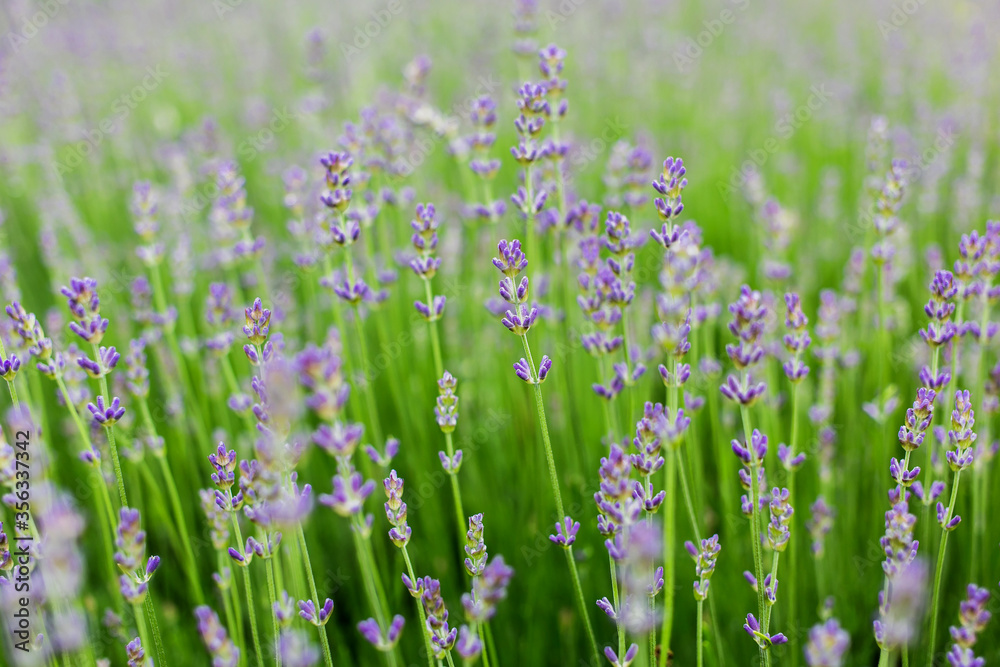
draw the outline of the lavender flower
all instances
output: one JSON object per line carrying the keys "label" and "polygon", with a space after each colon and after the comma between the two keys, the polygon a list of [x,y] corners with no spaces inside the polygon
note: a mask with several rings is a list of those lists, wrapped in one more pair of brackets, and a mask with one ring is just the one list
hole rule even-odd
{"label": "lavender flower", "polygon": [[759,623],[753,614],[748,614],[746,618],[746,622],[743,626],[744,630],[755,640],[760,647],[765,648],[774,645],[779,645],[787,643],[788,639],[782,633],[772,634],[768,634],[762,631]]}
{"label": "lavender flower", "polygon": [[524,276],[515,284],[517,278],[527,266],[527,260],[521,250],[521,242],[516,239],[509,243],[503,239],[498,246],[500,257],[493,259],[493,264],[504,276],[499,283],[499,295],[514,309],[508,309],[502,323],[513,333],[523,337],[538,318],[538,308],[528,306],[528,277]]}
{"label": "lavender flower", "polygon": [[430,634],[435,657],[439,660],[443,660],[445,656],[454,646],[457,639],[458,629],[450,627],[448,621],[448,612],[440,592],[440,581],[427,577],[422,580],[421,600],[427,619],[427,629]]}
{"label": "lavender flower", "polygon": [[96,403],[88,403],[87,408],[92,414],[94,422],[106,428],[110,428],[120,420],[121,420],[127,410],[121,406],[119,397],[114,397],[110,404],[106,405],[102,396],[97,396]]}
{"label": "lavender flower", "polygon": [[960,605],[959,616],[959,625],[950,627],[950,633],[956,645],[965,649],[971,649],[975,644],[979,635],[989,621],[992,615],[986,608],[990,600],[989,590],[970,583],[967,587],[967,597]]}
{"label": "lavender flower", "polygon": [[108,320],[102,317],[100,311],[100,301],[97,291],[97,281],[88,277],[84,278],[72,278],[69,286],[62,287],[60,291],[66,297],[68,307],[76,319],[70,323],[69,328],[82,339],[88,343],[98,346],[105,334],[109,324]]}
{"label": "lavender flower", "polygon": [[[926,328],[920,330],[920,337],[932,348],[938,348],[948,343],[957,333],[957,326],[950,320],[955,310],[954,299],[958,291],[951,272],[941,270],[936,273],[930,285],[931,297],[923,309],[930,320]],[[938,378],[931,378],[931,383],[926,383],[931,389],[939,390],[946,382],[938,383]]]}
{"label": "lavender flower", "polygon": [[811,519],[806,523],[806,527],[812,538],[811,548],[815,557],[820,558],[824,555],[825,547],[825,538],[832,528],[833,524],[834,512],[832,508],[827,504],[823,496],[819,496],[816,500],[810,507],[812,515]]}
{"label": "lavender flower", "polygon": [[138,510],[122,507],[120,513],[120,519],[117,531],[116,547],[118,549],[114,555],[114,560],[123,573],[120,579],[120,586],[123,596],[130,604],[137,605],[141,604],[145,598],[148,588],[148,582],[161,562],[158,556],[145,557],[146,533],[140,529],[140,516]]}
{"label": "lavender flower", "polygon": [[693,583],[695,599],[699,601],[705,600],[708,596],[711,577],[714,573],[718,556],[721,549],[717,534],[709,538],[701,540],[700,547],[696,547],[694,543],[688,541],[683,545],[696,564],[695,573],[699,580]]}
{"label": "lavender flower", "polygon": [[660,231],[653,230],[650,235],[668,251],[680,241],[684,231],[673,222],[683,210],[682,191],[687,186],[686,171],[681,158],[668,157],[664,162],[662,172],[652,185],[661,196],[656,198],[654,202],[658,214],[663,223]]}
{"label": "lavender flower", "polygon": [[604,653],[607,658],[613,667],[629,667],[638,655],[639,646],[633,642],[626,652],[620,659],[614,650],[609,646],[604,648]]}
{"label": "lavender flower", "polygon": [[794,383],[800,382],[809,374],[809,367],[803,363],[801,359],[802,355],[811,343],[811,339],[806,328],[808,321],[801,308],[801,301],[797,293],[786,293],[785,300],[787,311],[785,323],[789,332],[784,336],[783,340],[785,347],[792,356],[782,367],[788,379]]}
{"label": "lavender flower", "polygon": [[439,393],[434,411],[437,422],[443,433],[450,433],[454,431],[457,425],[458,411],[458,397],[455,392],[457,380],[446,370],[438,383]]}
{"label": "lavender flower", "polygon": [[766,386],[764,382],[754,383],[749,369],[763,359],[764,351],[759,341],[764,334],[764,320],[766,312],[760,292],[753,291],[745,284],[738,300],[728,307],[734,319],[729,325],[729,329],[738,340],[736,345],[730,344],[726,346],[726,350],[737,369],[744,372],[741,380],[731,374],[720,390],[725,397],[744,406],[753,405],[764,393]]}
{"label": "lavender flower", "polygon": [[565,548],[570,548],[575,542],[580,526],[579,522],[573,521],[571,517],[567,516],[561,521],[555,523],[555,534],[548,536],[551,541]]}
{"label": "lavender flower", "polygon": [[320,653],[310,641],[306,633],[296,630],[285,629],[281,633],[278,642],[278,650],[281,657],[282,664],[288,667],[312,667],[320,661]]}
{"label": "lavender flower", "polygon": [[402,501],[402,496],[404,483],[403,479],[398,477],[394,469],[383,483],[385,492],[388,499],[384,506],[387,519],[392,527],[389,532],[389,536],[395,546],[401,549],[405,548],[413,532],[407,523],[407,508],[406,503]]}
{"label": "lavender flower", "polygon": [[398,614],[393,617],[393,619],[384,635],[374,618],[370,618],[357,624],[358,629],[364,638],[378,650],[384,652],[391,651],[399,641],[405,621],[404,617]]}
{"label": "lavender flower", "polygon": [[218,617],[212,609],[206,606],[198,606],[194,612],[197,622],[198,630],[212,658],[212,667],[236,667],[239,663],[240,653],[228,636],[226,630],[219,621]]}
{"label": "lavender flower", "polygon": [[139,637],[136,637],[126,645],[126,651],[128,663],[128,667],[142,667],[146,664],[145,657],[145,653]]}
{"label": "lavender flower", "polygon": [[[464,610],[469,621],[479,623],[487,622],[495,616],[497,605],[507,597],[507,590],[514,573],[513,567],[508,566],[501,555],[497,555],[488,562],[482,569],[479,575],[473,578],[471,594],[463,594],[461,599]],[[427,624],[431,625],[430,617]]]}
{"label": "lavender flower", "polygon": [[445,296],[433,296],[430,286],[430,282],[440,267],[440,259],[435,256],[438,240],[437,230],[438,226],[434,204],[418,204],[416,208],[416,218],[411,223],[414,232],[411,238],[417,256],[410,260],[410,268],[425,282],[428,301],[424,303],[417,301],[414,305],[423,318],[429,322],[435,321],[441,317],[445,304]]}
{"label": "lavender flower", "polygon": [[788,489],[775,487],[771,493],[769,506],[770,510],[770,521],[767,531],[768,542],[773,551],[780,553],[786,549],[790,538],[790,532],[791,518],[794,512],[789,502],[790,494]]}
{"label": "lavender flower", "polygon": [[948,433],[949,442],[954,449],[946,452],[946,458],[952,470],[957,473],[971,466],[974,460],[974,449],[972,445],[978,436],[971,430],[976,422],[969,392],[965,391],[955,391],[955,404],[951,419],[951,427]]}
{"label": "lavender flower", "polygon": [[846,653],[850,645],[850,638],[847,632],[843,630],[836,619],[829,619],[824,623],[813,626],[810,630],[807,643],[804,649],[806,662],[811,667],[841,667]]}

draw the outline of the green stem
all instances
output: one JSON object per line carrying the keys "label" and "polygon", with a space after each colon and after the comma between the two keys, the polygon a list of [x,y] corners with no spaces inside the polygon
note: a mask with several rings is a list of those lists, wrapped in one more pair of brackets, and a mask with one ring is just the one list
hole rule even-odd
{"label": "green stem", "polygon": [[144,603],[145,611],[149,621],[154,644],[159,663],[162,667],[166,667],[167,663],[164,646],[162,640],[157,621],[151,593],[148,592]]}
{"label": "green stem", "polygon": [[281,667],[282,662],[280,648],[280,635],[279,624],[275,607],[277,603],[277,599],[272,559],[270,555],[265,560],[268,586],[270,614],[272,620],[274,643],[275,659],[277,667]]}
{"label": "green stem", "polygon": [[[424,646],[429,667],[434,667],[433,656],[434,655],[429,632],[427,631],[426,616],[421,600],[417,599],[416,604],[420,621],[421,632],[424,642]],[[405,544],[401,549],[407,569],[407,572],[411,582],[416,582],[416,577]]]}
{"label": "green stem", "polygon": [[696,653],[697,667],[703,667],[703,600],[697,600],[697,606],[696,629]]}
{"label": "green stem", "polygon": [[[759,465],[751,444],[752,440],[752,432],[748,406],[741,405],[740,410],[744,429],[745,445],[751,452],[751,461],[750,486],[752,509],[750,520],[751,526],[751,544],[753,552],[755,568],[755,575],[758,583],[757,590],[759,618],[763,619],[765,611],[763,562],[762,549],[760,541],[759,492]],[[770,667],[769,653],[766,648],[760,646],[760,655],[762,667]]]}
{"label": "green stem", "polygon": [[[928,667],[933,667],[934,653],[936,642],[937,625],[939,612],[940,590],[944,562],[948,537],[950,531],[943,529],[936,562],[934,584],[931,606],[931,619],[929,641],[927,646],[928,660]],[[961,471],[957,470],[954,477],[951,496],[946,521],[950,521],[954,514],[954,510],[957,498]]]}
{"label": "green stem", "polygon": [[[109,425],[106,429],[119,495],[122,508],[127,507],[128,503],[124,485],[120,462],[116,444],[113,425]],[[104,368],[97,343],[92,343],[92,348],[95,358],[100,365],[100,377],[99,381],[104,401],[106,406],[110,406],[110,398],[107,377],[107,369]]]}
{"label": "green stem", "polygon": [[[544,408],[544,403],[540,385],[526,335],[521,337],[524,350],[529,366],[536,402],[536,408],[542,435],[543,444],[552,490],[556,505],[559,521],[566,517],[560,489],[558,476]],[[572,551],[569,547],[566,551],[567,561],[575,589],[579,611],[584,621],[589,640],[596,664],[600,663],[596,639],[590,619],[575,561],[572,555]]]}
{"label": "green stem", "polygon": [[[314,577],[311,565],[311,561],[303,529],[301,523],[297,523],[296,530],[299,544],[307,576],[311,596],[318,607],[320,602]],[[318,627],[324,657],[324,661],[327,667],[332,667],[332,658],[325,626]]]}
{"label": "green stem", "polygon": [[[244,566],[237,566],[242,571],[245,588],[245,593],[248,609],[252,636],[257,663],[258,667],[263,667],[263,657],[257,624],[256,613],[248,567]],[[238,541],[238,546],[241,553],[244,551],[244,541],[236,513],[234,511],[231,515],[232,524]]]}

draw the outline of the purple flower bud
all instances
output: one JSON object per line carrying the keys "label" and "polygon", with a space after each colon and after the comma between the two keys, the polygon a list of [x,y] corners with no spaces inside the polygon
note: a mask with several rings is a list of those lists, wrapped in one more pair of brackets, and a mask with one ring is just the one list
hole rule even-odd
{"label": "purple flower bud", "polygon": [[555,534],[549,536],[550,540],[555,543],[566,548],[571,547],[575,542],[580,526],[579,522],[573,521],[571,517],[566,516],[563,520],[555,524]]}

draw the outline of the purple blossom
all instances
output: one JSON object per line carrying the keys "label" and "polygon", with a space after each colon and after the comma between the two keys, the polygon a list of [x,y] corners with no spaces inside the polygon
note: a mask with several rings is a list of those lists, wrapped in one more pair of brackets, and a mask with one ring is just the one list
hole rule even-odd
{"label": "purple blossom", "polygon": [[807,642],[804,650],[806,662],[809,667],[841,667],[846,653],[850,645],[850,635],[842,629],[838,621],[831,618],[824,623],[816,625],[810,629]]}
{"label": "purple blossom", "polygon": [[567,516],[561,521],[555,523],[555,534],[548,536],[551,541],[563,547],[568,548],[574,544],[580,527],[580,523],[573,520],[571,517]]}
{"label": "purple blossom", "polygon": [[228,636],[225,628],[220,622],[215,612],[206,606],[198,606],[194,612],[197,622],[198,630],[212,658],[212,667],[235,667],[239,664],[240,653]]}

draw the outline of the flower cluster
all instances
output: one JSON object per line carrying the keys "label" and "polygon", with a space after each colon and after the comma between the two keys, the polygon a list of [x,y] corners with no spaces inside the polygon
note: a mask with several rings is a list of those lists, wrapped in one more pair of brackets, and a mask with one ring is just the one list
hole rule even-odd
{"label": "flower cluster", "polygon": [[685,542],[685,549],[695,561],[695,575],[699,578],[693,585],[695,599],[699,601],[705,600],[708,596],[711,577],[714,573],[718,556],[721,549],[717,534],[709,538],[701,540],[699,548],[689,541]]}
{"label": "flower cluster", "polygon": [[138,510],[124,507],[120,510],[120,518],[117,530],[115,561],[123,573],[120,579],[120,588],[122,595],[130,604],[139,605],[144,601],[148,588],[148,582],[160,563],[160,557],[153,555],[146,561],[146,533],[140,528],[140,515]]}
{"label": "flower cluster", "polygon": [[762,382],[754,382],[750,370],[755,365],[763,358],[765,352],[760,342],[764,332],[766,311],[761,293],[743,285],[738,301],[728,306],[733,319],[729,324],[729,330],[738,340],[737,344],[727,344],[726,350],[735,367],[742,372],[742,379],[729,374],[725,384],[720,387],[721,393],[728,399],[744,406],[753,405],[763,394],[766,389],[766,384]]}
{"label": "flower cluster", "polygon": [[431,322],[439,320],[445,308],[446,298],[442,295],[433,296],[429,283],[440,267],[440,259],[434,255],[438,241],[437,222],[434,204],[418,204],[416,208],[416,218],[410,223],[414,231],[411,240],[417,255],[410,260],[410,267],[425,283],[428,302],[415,301],[413,305],[426,321]]}

